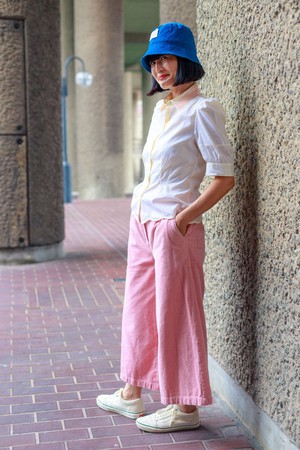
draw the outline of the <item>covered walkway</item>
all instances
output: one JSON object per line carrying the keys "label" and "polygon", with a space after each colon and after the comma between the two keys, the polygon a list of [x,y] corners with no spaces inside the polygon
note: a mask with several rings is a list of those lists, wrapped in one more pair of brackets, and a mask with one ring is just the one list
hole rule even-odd
{"label": "covered walkway", "polygon": [[[217,404],[201,408],[202,425],[199,430],[158,435],[141,432],[130,419],[102,411],[94,403],[99,391],[113,392],[124,384],[119,379],[120,333],[126,262],[126,252],[130,199],[107,199],[95,201],[77,201],[66,206],[66,236],[65,245],[66,255],[64,259],[35,265],[9,266],[0,266],[0,450],[94,450],[107,449],[166,450],[174,448],[180,450],[248,450],[256,448],[236,419],[230,416]],[[144,397],[147,412],[153,411],[160,407],[158,393],[144,391]]]}

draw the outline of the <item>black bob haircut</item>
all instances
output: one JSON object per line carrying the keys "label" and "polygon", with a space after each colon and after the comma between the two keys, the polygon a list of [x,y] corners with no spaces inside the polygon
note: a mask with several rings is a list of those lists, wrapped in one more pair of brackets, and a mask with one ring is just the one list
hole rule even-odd
{"label": "black bob haircut", "polygon": [[[200,80],[205,74],[205,72],[201,64],[196,63],[185,58],[179,57],[177,56],[178,63],[178,67],[177,74],[175,79],[174,86],[178,86],[178,85]],[[166,90],[161,88],[158,82],[152,76],[152,86],[151,90],[146,95],[151,96],[158,92],[162,92]],[[161,54],[157,55],[151,55],[147,57],[147,61],[149,64],[154,61],[160,58],[163,55]]]}

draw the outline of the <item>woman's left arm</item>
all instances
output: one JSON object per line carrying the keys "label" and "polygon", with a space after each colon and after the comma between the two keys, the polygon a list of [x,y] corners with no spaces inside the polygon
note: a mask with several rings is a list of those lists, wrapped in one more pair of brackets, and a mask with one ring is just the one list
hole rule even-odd
{"label": "woman's left arm", "polygon": [[213,180],[206,188],[201,194],[199,198],[193,203],[185,209],[176,215],[175,220],[176,224],[183,237],[187,230],[188,225],[196,218],[204,213],[210,209],[228,193],[234,186],[234,176],[215,176]]}

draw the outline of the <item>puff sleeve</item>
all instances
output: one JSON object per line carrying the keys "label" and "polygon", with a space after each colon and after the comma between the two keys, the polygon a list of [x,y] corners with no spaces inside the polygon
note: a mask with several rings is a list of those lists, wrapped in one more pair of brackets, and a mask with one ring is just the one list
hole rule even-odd
{"label": "puff sleeve", "polygon": [[205,99],[199,106],[197,109],[195,119],[195,133],[197,144],[203,158],[206,163],[206,176],[234,176],[233,150],[228,140],[225,128],[225,113],[224,109],[218,100],[214,99]]}

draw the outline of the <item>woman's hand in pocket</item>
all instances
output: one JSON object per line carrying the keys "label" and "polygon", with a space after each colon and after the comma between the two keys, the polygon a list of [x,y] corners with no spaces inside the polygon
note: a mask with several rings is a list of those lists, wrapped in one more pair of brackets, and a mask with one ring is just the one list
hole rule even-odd
{"label": "woman's hand in pocket", "polygon": [[188,223],[185,222],[183,218],[181,213],[179,213],[175,218],[175,223],[178,229],[182,235],[183,236],[185,236],[188,227]]}

